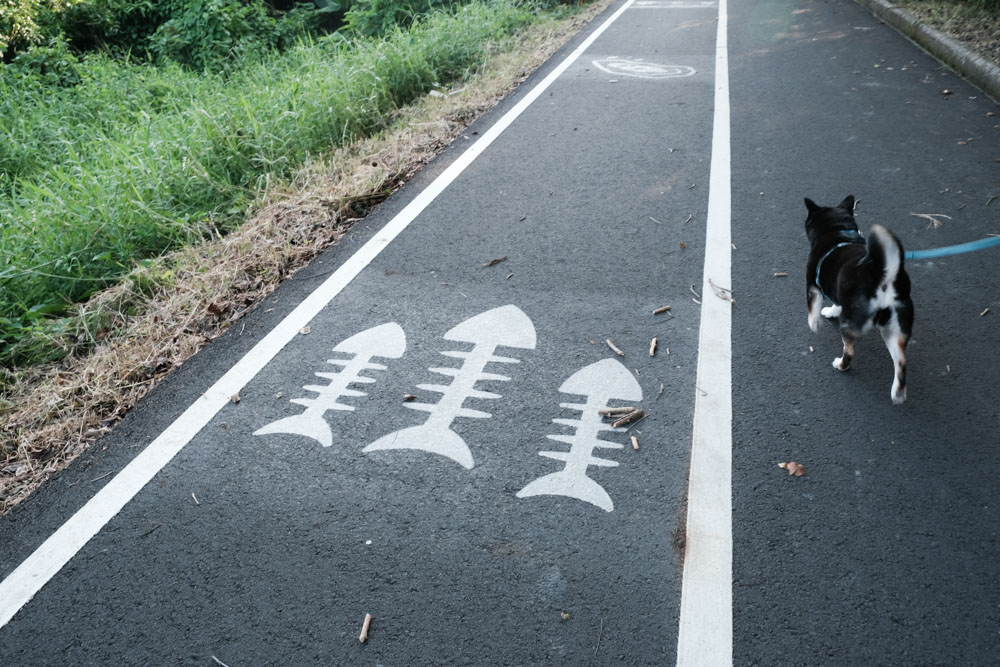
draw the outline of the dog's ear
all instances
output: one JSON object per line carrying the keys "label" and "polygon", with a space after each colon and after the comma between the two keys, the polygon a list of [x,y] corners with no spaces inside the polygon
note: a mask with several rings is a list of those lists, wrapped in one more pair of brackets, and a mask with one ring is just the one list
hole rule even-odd
{"label": "dog's ear", "polygon": [[804,200],[805,206],[811,214],[820,208],[814,201],[807,197]]}
{"label": "dog's ear", "polygon": [[838,207],[847,211],[853,214],[855,207],[855,197],[852,195],[848,195],[839,205]]}

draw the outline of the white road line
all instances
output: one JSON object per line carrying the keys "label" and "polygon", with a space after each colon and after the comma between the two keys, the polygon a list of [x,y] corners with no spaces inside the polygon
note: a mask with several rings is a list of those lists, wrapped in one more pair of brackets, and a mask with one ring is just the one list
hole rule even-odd
{"label": "white road line", "polygon": [[522,99],[503,116],[424,190],[312,293],[90,500],[47,539],[0,584],[0,627],[6,625],[16,613],[182,449],[186,446],[243,387],[317,314],[337,295],[506,129],[613,23],[633,4],[634,0],[628,0]]}
{"label": "white road line", "polygon": [[731,347],[732,301],[720,297],[717,288],[731,289],[731,211],[730,122],[727,32],[727,0],[719,0],[719,9],[715,67],[716,71],[715,104],[707,222],[707,232],[698,359],[684,567],[682,585],[677,660],[678,667],[697,665],[733,665],[732,598],[732,420]]}

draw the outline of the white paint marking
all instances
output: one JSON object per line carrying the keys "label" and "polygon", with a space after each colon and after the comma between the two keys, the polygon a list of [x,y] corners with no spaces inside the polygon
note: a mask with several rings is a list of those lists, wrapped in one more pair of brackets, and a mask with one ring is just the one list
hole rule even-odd
{"label": "white paint marking", "polygon": [[712,9],[716,7],[718,3],[714,0],[635,0],[634,9]]}
{"label": "white paint marking", "polygon": [[420,384],[417,388],[442,394],[440,400],[433,404],[419,402],[405,403],[404,407],[431,413],[424,424],[406,428],[387,434],[364,448],[363,452],[405,449],[425,451],[446,457],[470,470],[474,465],[474,459],[467,442],[450,427],[457,417],[490,419],[490,413],[463,407],[467,399],[500,399],[500,394],[474,389],[479,381],[509,381],[510,377],[483,372],[488,363],[521,363],[518,359],[498,356],[494,354],[498,346],[533,350],[536,346],[536,330],[530,318],[514,304],[488,310],[464,321],[444,334],[444,340],[471,343],[475,346],[467,352],[448,351],[441,354],[464,359],[460,368],[431,368],[432,372],[454,377],[450,385]]}
{"label": "white paint marking", "polygon": [[[702,391],[696,391],[689,487],[685,558],[682,585],[677,660],[678,667],[696,665],[733,665],[732,620],[732,406],[731,357],[732,301],[707,297],[702,304],[696,386]],[[720,0],[715,64],[716,72],[714,123],[711,159],[703,294],[708,292],[712,284],[731,287],[731,219],[730,119],[727,42],[727,0]]]}
{"label": "white paint marking", "polygon": [[574,435],[548,435],[547,439],[570,444],[569,452],[547,451],[538,452],[540,456],[566,462],[562,470],[545,475],[532,481],[515,495],[520,498],[542,495],[559,495],[578,499],[592,504],[608,512],[614,509],[613,501],[605,489],[585,473],[590,466],[617,467],[618,462],[593,456],[595,449],[623,449],[624,445],[599,438],[601,432],[616,430],[602,421],[599,411],[607,409],[609,400],[640,401],[643,395],[641,387],[626,367],[615,359],[605,359],[589,365],[575,373],[560,386],[559,392],[588,397],[585,403],[561,403],[560,407],[581,412],[580,419],[552,419],[553,423],[574,428]]}
{"label": "white paint marking", "polygon": [[339,373],[317,372],[315,376],[329,380],[328,385],[305,385],[303,389],[317,394],[316,398],[293,398],[290,403],[306,406],[305,412],[272,422],[254,432],[255,436],[270,434],[288,434],[305,436],[317,441],[325,448],[333,445],[333,433],[324,416],[329,411],[355,411],[355,406],[338,402],[342,398],[367,396],[365,392],[349,388],[353,385],[375,383],[375,379],[362,375],[364,370],[386,370],[386,366],[372,361],[374,357],[396,359],[402,358],[406,348],[406,339],[404,330],[394,321],[359,332],[332,348],[334,352],[351,355],[350,360],[330,359],[326,363],[343,367]]}
{"label": "white paint marking", "polygon": [[365,244],[224,375],[89,501],[48,538],[0,584],[0,628],[4,625],[185,446],[189,443],[242,388],[394,239],[505,130],[631,6],[634,0],[629,0],[590,35],[566,58],[460,156],[435,180],[388,223],[379,234]]}
{"label": "white paint marking", "polygon": [[666,65],[650,62],[637,58],[611,57],[592,61],[593,65],[608,74],[628,76],[633,78],[654,79],[682,78],[694,75],[697,71],[690,66],[672,65]]}

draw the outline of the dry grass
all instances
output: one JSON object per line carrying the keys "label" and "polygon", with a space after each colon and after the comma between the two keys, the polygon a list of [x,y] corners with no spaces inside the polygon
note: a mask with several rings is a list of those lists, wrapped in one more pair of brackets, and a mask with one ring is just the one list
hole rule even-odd
{"label": "dry grass", "polygon": [[247,314],[287,278],[325,248],[337,242],[355,220],[421,168],[471,122],[503,97],[611,1],[600,0],[573,18],[530,28],[506,45],[459,90],[442,97],[428,97],[400,111],[395,128],[380,137],[350,145],[300,171],[293,182],[271,188],[256,213],[236,231],[220,239],[173,253],[135,272],[120,285],[96,295],[79,309],[92,322],[101,322],[94,333],[78,333],[91,338],[91,354],[70,356],[56,364],[4,372],[9,389],[0,408],[0,516],[22,501],[49,476],[64,467],[116,424],[134,405],[176,367]]}
{"label": "dry grass", "polygon": [[894,3],[927,25],[936,29],[959,41],[981,56],[1000,66],[1000,15],[969,2],[960,2],[953,0],[902,0]]}

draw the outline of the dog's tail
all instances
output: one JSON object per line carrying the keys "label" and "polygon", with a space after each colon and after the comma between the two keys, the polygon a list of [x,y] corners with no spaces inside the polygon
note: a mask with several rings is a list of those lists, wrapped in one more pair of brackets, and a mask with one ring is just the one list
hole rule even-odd
{"label": "dog's tail", "polygon": [[904,257],[904,250],[901,242],[891,231],[880,225],[873,225],[867,237],[867,253],[862,263],[869,266],[873,279],[881,284],[892,284],[903,267]]}

